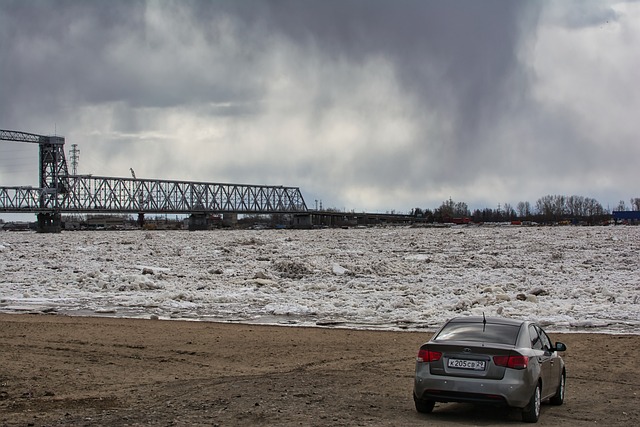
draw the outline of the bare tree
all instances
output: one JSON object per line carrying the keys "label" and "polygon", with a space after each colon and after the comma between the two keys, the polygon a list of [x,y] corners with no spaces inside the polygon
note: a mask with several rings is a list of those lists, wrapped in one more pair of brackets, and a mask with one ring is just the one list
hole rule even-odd
{"label": "bare tree", "polygon": [[542,197],[536,201],[536,210],[540,215],[544,217],[545,220],[553,220],[556,213],[556,201],[555,196],[549,195]]}
{"label": "bare tree", "polygon": [[506,219],[514,219],[516,216],[516,212],[513,207],[509,203],[505,203],[503,209],[504,215]]}
{"label": "bare tree", "polygon": [[536,205],[537,212],[543,217],[545,221],[558,221],[567,213],[566,203],[567,197],[560,195],[547,195],[537,200]]}
{"label": "bare tree", "polygon": [[471,215],[470,211],[467,204],[463,202],[454,202],[451,197],[449,200],[443,202],[439,208],[434,211],[434,216],[439,220],[443,220],[447,218],[468,217]]}
{"label": "bare tree", "polygon": [[575,195],[567,197],[566,202],[566,211],[570,216],[575,217],[585,216],[585,198],[582,196],[578,196]]}
{"label": "bare tree", "polygon": [[463,202],[458,202],[455,204],[454,211],[454,215],[457,217],[466,217],[470,216],[470,211],[467,204]]}
{"label": "bare tree", "polygon": [[522,202],[518,202],[516,209],[517,209],[518,215],[520,218],[527,217],[531,216],[531,206],[529,202],[528,201]]}
{"label": "bare tree", "polygon": [[441,220],[445,218],[452,218],[454,215],[454,206],[455,204],[451,198],[448,200],[443,202],[440,207],[435,210],[435,215]]}
{"label": "bare tree", "polygon": [[596,200],[591,198],[590,198],[585,199],[586,212],[585,212],[587,216],[591,217],[603,215],[605,214],[605,211],[601,204]]}

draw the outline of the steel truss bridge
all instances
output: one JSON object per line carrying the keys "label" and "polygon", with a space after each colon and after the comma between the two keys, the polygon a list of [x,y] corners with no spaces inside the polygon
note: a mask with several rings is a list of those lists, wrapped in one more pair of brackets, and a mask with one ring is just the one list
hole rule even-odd
{"label": "steel truss bridge", "polygon": [[0,187],[0,212],[32,212],[37,214],[39,231],[60,232],[60,213],[137,213],[140,217],[147,213],[164,214],[187,214],[198,219],[199,225],[208,214],[248,214],[309,213],[299,188],[293,187],[154,180],[131,178],[103,177],[87,175],[71,175],[68,171],[64,149],[64,136],[45,136],[16,131],[0,130],[0,140],[34,143],[39,144],[39,187],[23,186]]}

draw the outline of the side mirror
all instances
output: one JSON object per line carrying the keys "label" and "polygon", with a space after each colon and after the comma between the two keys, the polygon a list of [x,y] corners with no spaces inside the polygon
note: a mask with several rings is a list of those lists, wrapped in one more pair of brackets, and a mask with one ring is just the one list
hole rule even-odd
{"label": "side mirror", "polygon": [[561,342],[556,342],[554,348],[555,351],[559,351],[562,352],[567,350],[567,348],[565,344]]}

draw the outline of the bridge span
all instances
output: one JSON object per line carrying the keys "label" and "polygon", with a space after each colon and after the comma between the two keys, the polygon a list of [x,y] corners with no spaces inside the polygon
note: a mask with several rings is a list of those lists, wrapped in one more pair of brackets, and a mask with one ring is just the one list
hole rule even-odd
{"label": "bridge span", "polygon": [[[37,216],[38,232],[59,232],[61,228],[61,213],[101,213],[138,214],[141,221],[145,214],[190,214],[192,228],[205,228],[207,216],[211,214],[254,214],[309,213],[300,189],[295,187],[156,180],[131,178],[105,177],[69,174],[64,149],[64,136],[45,136],[16,131],[0,130],[0,140],[40,144],[40,154],[39,187],[23,186],[0,187],[0,212],[34,212]],[[309,214],[303,220],[311,221]]]}

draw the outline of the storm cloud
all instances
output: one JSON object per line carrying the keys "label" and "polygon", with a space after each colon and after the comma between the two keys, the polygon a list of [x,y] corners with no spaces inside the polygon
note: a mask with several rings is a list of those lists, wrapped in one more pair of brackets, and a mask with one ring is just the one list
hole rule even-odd
{"label": "storm cloud", "polygon": [[[133,167],[138,177],[257,184],[300,186],[309,206],[321,199],[324,206],[356,211],[409,211],[412,207],[433,208],[449,197],[479,208],[534,200],[550,193],[594,197],[605,206],[637,196],[640,127],[635,116],[640,109],[640,88],[635,82],[640,63],[640,5],[635,2],[597,1],[562,2],[464,1],[109,1],[0,1],[0,128],[63,136],[80,149],[79,173],[125,177]],[[37,181],[37,151],[16,143],[0,142],[0,185],[34,185]]]}

